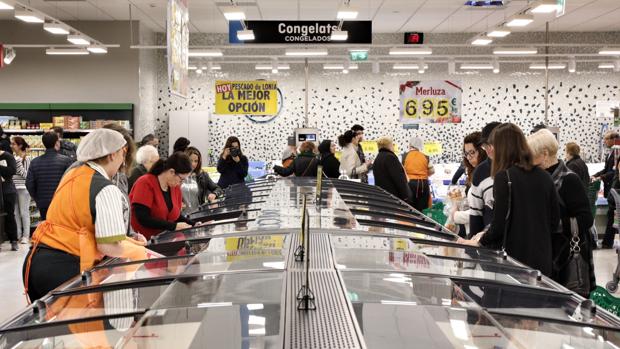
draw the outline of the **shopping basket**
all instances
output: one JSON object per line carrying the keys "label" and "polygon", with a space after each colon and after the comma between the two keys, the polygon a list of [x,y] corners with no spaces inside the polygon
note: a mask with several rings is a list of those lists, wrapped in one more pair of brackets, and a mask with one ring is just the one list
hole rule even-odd
{"label": "shopping basket", "polygon": [[444,213],[444,203],[440,202],[436,202],[438,203],[433,204],[431,208],[424,209],[422,212],[427,216],[434,220],[436,222],[443,226],[446,222],[447,221],[447,217]]}
{"label": "shopping basket", "polygon": [[617,316],[620,316],[620,299],[611,295],[604,287],[597,286],[595,290],[590,293],[590,299],[598,306],[612,313]]}

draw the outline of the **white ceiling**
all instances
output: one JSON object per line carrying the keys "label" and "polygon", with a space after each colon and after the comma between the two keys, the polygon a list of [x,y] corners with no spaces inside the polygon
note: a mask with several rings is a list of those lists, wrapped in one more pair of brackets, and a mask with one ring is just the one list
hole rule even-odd
{"label": "white ceiling", "polygon": [[[463,5],[466,0],[351,0],[351,4],[360,10],[359,20],[373,20],[373,31],[377,33],[389,33],[409,31],[418,31],[429,33],[481,32],[500,23],[507,17],[527,6],[528,0],[512,0],[503,9],[495,10],[471,9]],[[132,4],[132,16],[156,31],[165,31],[166,0],[64,0],[60,1],[30,0],[30,6],[65,21],[78,20],[129,20],[129,5]],[[552,15],[538,16],[535,23],[522,31],[542,31],[548,19],[551,31],[620,31],[620,0],[566,0],[567,4],[566,14],[558,19]],[[275,20],[279,19],[300,20],[318,19],[325,20],[334,19],[342,0],[239,0],[249,20]],[[228,32],[228,26],[216,3],[224,3],[230,0],[189,0],[191,31],[224,33]],[[13,14],[0,10],[0,19],[10,19]]]}

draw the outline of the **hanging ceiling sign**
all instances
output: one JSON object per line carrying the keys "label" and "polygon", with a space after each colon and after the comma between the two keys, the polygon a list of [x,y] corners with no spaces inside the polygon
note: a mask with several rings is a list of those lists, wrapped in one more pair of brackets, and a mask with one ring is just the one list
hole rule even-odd
{"label": "hanging ceiling sign", "polygon": [[460,81],[401,81],[399,90],[400,98],[400,122],[404,124],[437,123],[461,123],[461,102],[462,86]]}
{"label": "hanging ceiling sign", "polygon": [[[372,21],[344,21],[341,30],[348,32],[348,38],[344,41],[331,41],[331,34],[334,30],[338,30],[339,21],[245,21],[248,30],[253,30],[256,39],[246,42],[253,44],[324,44],[335,43],[368,44],[372,44]],[[229,21],[229,42],[232,44],[240,44],[245,42],[237,39],[237,31],[244,30],[240,21]]]}
{"label": "hanging ceiling sign", "polygon": [[189,40],[189,14],[187,4],[187,0],[169,0],[167,11],[167,44],[168,76],[170,92],[185,98],[188,93],[188,62]]}

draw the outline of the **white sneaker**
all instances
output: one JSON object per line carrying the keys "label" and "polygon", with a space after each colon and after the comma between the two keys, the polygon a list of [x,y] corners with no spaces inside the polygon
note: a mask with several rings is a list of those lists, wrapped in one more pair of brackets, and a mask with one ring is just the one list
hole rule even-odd
{"label": "white sneaker", "polygon": [[22,237],[20,240],[20,244],[29,244],[29,239],[26,237]]}

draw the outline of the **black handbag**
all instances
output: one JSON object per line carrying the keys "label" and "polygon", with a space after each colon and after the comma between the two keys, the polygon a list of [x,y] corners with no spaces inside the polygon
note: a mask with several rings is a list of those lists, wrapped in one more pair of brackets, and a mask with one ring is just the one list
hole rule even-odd
{"label": "black handbag", "polygon": [[570,219],[572,237],[570,243],[570,256],[565,266],[561,269],[560,274],[561,280],[563,280],[564,286],[570,290],[579,294],[587,298],[590,292],[590,284],[589,265],[580,252],[580,245],[579,230],[576,218],[572,217]]}

